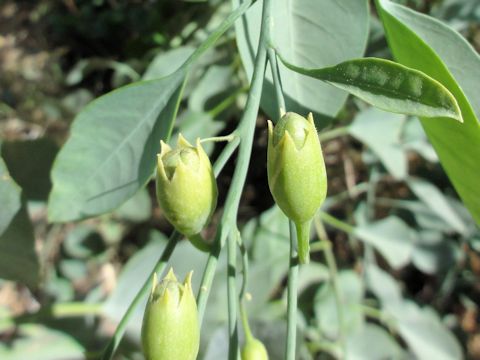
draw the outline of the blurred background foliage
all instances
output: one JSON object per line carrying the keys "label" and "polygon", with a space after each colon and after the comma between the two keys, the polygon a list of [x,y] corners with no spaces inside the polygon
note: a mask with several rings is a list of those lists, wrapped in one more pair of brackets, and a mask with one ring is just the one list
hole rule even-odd
{"label": "blurred background foliage", "polygon": [[[156,207],[153,183],[138,192],[136,196],[112,213],[78,223],[48,224],[46,217],[46,202],[51,186],[49,174],[56,154],[67,138],[72,119],[89,101],[115,88],[138,80],[155,78],[171,73],[230,11],[229,2],[217,1],[62,0],[18,1],[0,0],[0,114],[1,150],[0,175],[9,181],[10,212],[3,209],[0,218],[0,335],[0,359],[69,359],[96,358],[159,256],[172,230]],[[363,102],[350,98],[334,123],[319,123],[329,178],[329,197],[323,209],[353,225],[346,233],[317,219],[313,243],[313,262],[300,270],[300,358],[305,359],[330,358],[338,353],[336,306],[321,248],[315,247],[316,239],[330,238],[338,265],[347,335],[347,359],[417,358],[422,359],[480,359],[480,232],[455,193],[417,119],[368,108]],[[255,332],[265,343],[272,359],[282,359],[285,330],[285,281],[288,259],[287,220],[273,204],[266,182],[266,117],[260,113],[248,177],[239,214],[241,231],[251,257],[249,289],[253,299],[248,305]],[[238,121],[249,85],[235,43],[233,28],[195,65],[186,87],[172,142],[180,131],[189,139],[229,133]],[[403,4],[438,18],[462,33],[478,51],[480,47],[480,5],[474,0],[402,0]],[[202,337],[201,355],[206,359],[224,359],[226,351],[226,263],[222,260],[209,302]],[[184,241],[177,247],[171,262],[180,277],[194,269],[194,285],[198,287],[206,257]],[[143,308],[137,310],[117,359],[142,359],[138,341]],[[379,22],[373,10],[367,56],[391,57]],[[231,162],[219,176],[219,211],[234,168]],[[214,160],[223,145],[219,144],[206,148]],[[213,234],[217,215],[206,234]]]}

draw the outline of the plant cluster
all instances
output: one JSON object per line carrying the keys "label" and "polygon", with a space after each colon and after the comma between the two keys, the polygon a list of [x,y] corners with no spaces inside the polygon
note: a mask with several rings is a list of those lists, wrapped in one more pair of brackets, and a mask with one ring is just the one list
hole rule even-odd
{"label": "plant cluster", "polygon": [[[147,241],[126,263],[115,289],[104,299],[100,285],[88,301],[74,302],[74,296],[57,288],[43,292],[62,301],[40,308],[36,314],[0,320],[0,333],[13,327],[28,338],[48,337],[61,340],[63,356],[75,356],[90,348],[30,325],[42,319],[88,315],[90,322],[102,315],[116,319],[114,332],[100,343],[104,349],[86,356],[110,360],[119,352],[132,359],[139,350],[127,340],[141,337],[143,356],[153,360],[178,359],[314,359],[326,354],[337,359],[372,358],[461,359],[466,351],[451,330],[475,333],[479,294],[474,285],[479,273],[480,171],[480,105],[476,96],[480,79],[480,57],[459,33],[440,21],[389,0],[376,0],[373,5],[379,18],[371,18],[368,0],[288,2],[234,0],[232,7],[218,4],[214,19],[200,33],[194,48],[186,43],[156,57],[141,77],[134,70],[131,83],[95,99],[75,117],[68,140],[61,146],[51,170],[51,183],[39,198],[48,197],[49,236],[56,239],[70,222],[88,220],[70,231],[62,247],[67,256],[57,270],[75,283],[88,270],[84,263],[104,264],[109,255],[104,243],[119,247],[129,225],[118,225],[117,218],[138,224],[152,218],[149,192],[153,180],[160,213],[174,227],[169,238],[149,227]],[[2,145],[0,196],[4,205],[0,219],[0,277],[17,281],[35,289],[41,277],[41,263],[36,254],[28,212],[35,212],[29,176],[13,165],[22,150],[9,143]],[[277,205],[252,219],[241,218],[241,201],[255,154],[255,137],[265,136],[260,171]],[[342,158],[347,190],[338,192],[336,168],[330,164],[336,148],[348,135],[352,140],[347,146],[361,148],[361,159]],[[395,277],[405,277],[434,276],[438,283],[423,286],[438,296],[400,286]],[[375,49],[375,42],[370,38],[367,57],[363,57],[371,29],[382,27],[394,60],[380,57],[387,48]],[[469,328],[441,314],[452,313],[453,297],[474,320]],[[23,343],[8,332],[14,351],[0,344],[0,357],[19,356]],[[366,169],[360,182],[348,175],[348,166]],[[237,56],[221,57],[233,41],[239,47]],[[447,185],[435,184],[429,179],[438,172]],[[348,125],[327,129],[336,117]],[[216,118],[232,116],[239,122],[220,123]],[[233,76],[242,63],[246,78]],[[181,284],[172,271],[188,275]],[[435,11],[447,16],[449,3]],[[476,10],[460,1],[458,5],[474,14]],[[46,275],[61,283],[55,270]],[[124,68],[117,62],[110,63],[115,69]],[[157,277],[172,266],[158,283]]]}

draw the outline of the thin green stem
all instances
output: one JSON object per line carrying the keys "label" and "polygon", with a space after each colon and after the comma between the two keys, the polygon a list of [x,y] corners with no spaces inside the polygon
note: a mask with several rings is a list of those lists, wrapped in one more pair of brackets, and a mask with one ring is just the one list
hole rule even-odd
{"label": "thin green stem", "polygon": [[250,0],[246,0],[241,3],[239,7],[232,12],[230,14],[220,25],[220,26],[211,33],[208,37],[192,54],[187,60],[182,67],[187,67],[193,63],[207,50],[230,28],[239,17],[243,15],[248,8],[252,5],[254,1]]}
{"label": "thin green stem", "polygon": [[333,252],[332,245],[321,222],[316,216],[314,222],[316,231],[321,243],[324,243],[324,254],[329,272],[329,276],[335,299],[338,322],[338,339],[342,349],[343,354],[346,354],[345,332],[345,326],[343,308],[343,297],[338,280],[338,273],[337,266]]}
{"label": "thin green stem", "polygon": [[246,291],[248,283],[248,272],[249,268],[248,253],[243,243],[240,232],[239,233],[238,229],[236,230],[237,234],[237,242],[241,253],[242,263],[242,286],[241,288],[239,298],[242,302],[246,294]]}
{"label": "thin green stem", "polygon": [[227,276],[227,286],[228,308],[229,343],[229,347],[228,356],[229,360],[236,360],[238,352],[238,338],[237,315],[237,299],[236,276],[236,255],[237,245],[236,236],[238,235],[231,232],[227,244],[227,257],[228,261]]}
{"label": "thin green stem", "polygon": [[303,223],[295,223],[297,234],[297,247],[299,262],[301,264],[308,264],[310,260],[310,239],[311,219]]}
{"label": "thin green stem", "polygon": [[245,109],[237,129],[238,134],[241,138],[236,166],[229,191],[226,198],[224,209],[216,237],[216,245],[210,254],[205,268],[199,293],[197,297],[199,316],[200,321],[202,321],[207,301],[215,274],[218,258],[231,229],[236,222],[239,204],[248,169],[253,142],[253,138],[255,127],[261,96],[266,64],[265,29],[267,20],[269,17],[268,6],[271,0],[264,0],[261,31],[251,84],[250,92],[249,92]]}
{"label": "thin green stem", "polygon": [[248,272],[249,266],[248,257],[248,253],[243,243],[240,232],[236,229],[237,237],[237,242],[241,253],[242,259],[242,285],[239,297],[240,309],[241,316],[244,333],[246,342],[251,341],[253,337],[249,324],[248,318],[248,314],[244,303],[246,295],[246,291],[248,283]]}
{"label": "thin green stem", "polygon": [[243,330],[244,330],[245,338],[246,342],[253,340],[254,338],[251,331],[249,324],[247,311],[246,310],[245,305],[242,300],[240,303],[240,310],[242,322]]}
{"label": "thin green stem", "polygon": [[341,136],[344,136],[349,134],[349,129],[346,125],[342,127],[338,127],[327,131],[322,132],[319,134],[319,138],[321,142],[325,142]]}
{"label": "thin green stem", "polygon": [[14,324],[29,323],[37,322],[42,319],[50,319],[69,318],[89,316],[98,316],[102,314],[103,303],[70,302],[51,304],[50,306],[40,308],[38,312],[32,314],[28,314],[11,317],[7,317],[0,319],[0,328],[7,326],[13,326]]}
{"label": "thin green stem", "polygon": [[235,136],[233,140],[227,143],[227,144],[221,153],[216,160],[213,169],[215,177],[217,177],[233,153],[239,145],[241,139],[237,136]]}
{"label": "thin green stem", "polygon": [[211,249],[212,246],[208,243],[206,241],[200,233],[194,235],[188,236],[188,239],[193,246],[199,250],[203,252],[210,253]]}
{"label": "thin green stem", "polygon": [[290,259],[288,275],[287,294],[287,333],[285,355],[285,360],[295,360],[296,348],[296,338],[297,316],[297,299],[298,277],[298,267],[299,269],[298,258],[295,250],[296,242],[296,232],[294,223],[289,220],[290,244]]}
{"label": "thin green stem", "polygon": [[170,238],[160,258],[152,271],[137,294],[119,323],[113,336],[104,351],[102,357],[103,360],[110,360],[113,356],[120,343],[130,319],[134,311],[143,298],[147,295],[151,288],[152,277],[156,273],[162,273],[164,270],[170,257],[174,250],[177,243],[181,236],[178,232],[174,232]]}
{"label": "thin green stem", "polygon": [[325,212],[321,211],[319,216],[322,221],[331,226],[345,232],[345,233],[349,234],[353,234],[355,228],[351,225],[336,218]]}
{"label": "thin green stem", "polygon": [[391,333],[396,334],[397,332],[397,325],[395,319],[387,313],[383,312],[379,309],[366,305],[360,305],[360,308],[363,313],[367,316],[373,319],[377,320],[383,324],[388,328]]}
{"label": "thin green stem", "polygon": [[206,138],[200,140],[201,143],[210,142],[230,142],[234,140],[236,134],[232,133],[231,134],[223,136],[219,136]]}
{"label": "thin green stem", "polygon": [[286,106],[283,94],[280,76],[277,59],[275,51],[272,47],[269,47],[267,51],[268,53],[268,57],[274,85],[276,99],[278,107],[278,118],[282,117],[286,110]]}
{"label": "thin green stem", "polygon": [[97,316],[101,314],[102,310],[103,304],[99,303],[72,302],[71,302],[61,303],[54,304],[46,311],[51,315],[56,318],[69,317],[79,317],[93,315]]}
{"label": "thin green stem", "polygon": [[240,94],[245,93],[250,88],[246,87],[242,87],[216,105],[215,107],[208,111],[208,113],[212,118],[216,117],[234,103]]}
{"label": "thin green stem", "polygon": [[217,231],[217,235],[214,242],[214,246],[208,257],[208,258],[203,274],[200,288],[197,297],[197,302],[199,321],[200,325],[202,324],[207,302],[212,284],[218,261],[222,248],[221,245],[223,241],[221,238],[228,235],[228,231],[223,231],[220,223],[220,227]]}

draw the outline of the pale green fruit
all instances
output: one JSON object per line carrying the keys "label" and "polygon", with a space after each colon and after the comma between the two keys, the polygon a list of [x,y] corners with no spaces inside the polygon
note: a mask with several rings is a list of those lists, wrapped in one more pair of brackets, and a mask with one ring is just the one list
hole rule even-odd
{"label": "pale green fruit", "polygon": [[241,352],[241,360],[268,360],[268,354],[265,347],[262,342],[254,338],[247,339],[247,341]]}
{"label": "pale green fruit", "polygon": [[161,152],[158,156],[157,179],[156,185],[158,202],[165,216],[174,227],[181,233],[189,237],[199,234],[208,222],[216,206],[217,198],[217,187],[210,160],[201,145],[198,138],[195,148],[179,134],[177,148],[173,149],[161,141]]}
{"label": "pale green fruit", "polygon": [[147,360],[195,360],[198,354],[200,338],[199,323],[195,298],[192,291],[191,284],[192,271],[188,274],[183,284],[178,282],[171,268],[165,278],[157,285],[155,276],[154,283],[145,311],[141,335],[144,354]]}
{"label": "pale green fruit", "polygon": [[327,181],[325,165],[318,136],[311,112],[307,119],[295,113],[289,112],[281,117],[274,129],[272,122],[268,121],[269,138],[268,143],[267,166],[269,188],[277,204],[286,215],[290,219],[295,223],[297,230],[299,261],[306,264],[309,260],[309,235],[311,220],[325,199],[327,190]]}

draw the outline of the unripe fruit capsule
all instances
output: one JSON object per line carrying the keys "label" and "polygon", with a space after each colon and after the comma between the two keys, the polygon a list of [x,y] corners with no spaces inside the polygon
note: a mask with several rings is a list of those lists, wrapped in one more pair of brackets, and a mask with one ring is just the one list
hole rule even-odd
{"label": "unripe fruit capsule", "polygon": [[183,284],[178,282],[171,268],[165,278],[157,285],[155,276],[152,290],[145,311],[142,327],[142,347],[147,360],[195,360],[198,353],[200,336],[196,302],[192,292],[191,283],[192,271],[188,274]]}
{"label": "unripe fruit capsule", "polygon": [[252,338],[248,339],[242,350],[241,355],[241,360],[268,360],[268,354],[265,347],[262,342],[252,337]]}
{"label": "unripe fruit capsule", "polygon": [[156,185],[158,202],[165,216],[178,231],[191,239],[199,239],[198,235],[208,222],[216,206],[217,198],[217,186],[210,161],[198,138],[195,148],[179,134],[177,148],[173,149],[161,141],[161,151],[158,157],[157,177]]}
{"label": "unripe fruit capsule", "polygon": [[281,117],[274,129],[272,122],[268,121],[269,138],[268,143],[267,166],[269,188],[277,204],[286,215],[290,219],[295,223],[297,231],[299,261],[306,264],[309,260],[309,237],[311,220],[325,199],[327,190],[327,184],[326,171],[319,139],[315,127],[311,112],[306,119],[295,113],[289,112]]}

